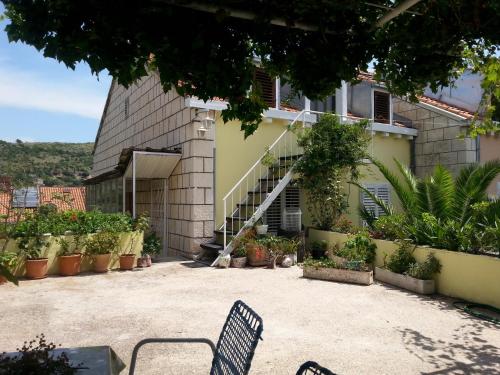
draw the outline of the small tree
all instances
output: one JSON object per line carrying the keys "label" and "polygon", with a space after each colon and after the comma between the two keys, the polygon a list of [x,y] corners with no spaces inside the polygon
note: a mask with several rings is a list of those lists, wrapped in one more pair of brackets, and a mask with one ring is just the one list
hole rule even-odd
{"label": "small tree", "polygon": [[304,150],[302,158],[297,162],[296,170],[299,174],[299,185],[306,190],[307,198],[307,206],[312,218],[314,225],[320,229],[330,230],[343,212],[348,208],[348,195],[345,191],[345,182],[350,181],[356,181],[359,176],[359,168],[363,159],[367,157],[367,148],[369,137],[366,132],[368,121],[362,121],[350,124],[342,124],[336,115],[322,115],[320,120],[310,128],[299,135],[299,144]]}

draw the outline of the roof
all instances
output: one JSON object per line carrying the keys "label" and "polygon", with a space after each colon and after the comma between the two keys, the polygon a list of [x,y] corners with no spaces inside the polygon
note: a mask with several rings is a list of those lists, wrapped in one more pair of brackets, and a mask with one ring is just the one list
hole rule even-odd
{"label": "roof", "polygon": [[131,158],[134,151],[145,152],[157,153],[174,154],[182,154],[181,148],[176,148],[172,149],[166,148],[156,149],[147,147],[145,148],[130,147],[122,150],[121,154],[120,154],[117,166],[112,170],[108,171],[96,176],[84,180],[84,185],[91,185],[99,183],[107,180],[121,177],[125,172],[129,164]]}
{"label": "roof", "polygon": [[[465,109],[455,106],[449,104],[431,97],[426,96],[422,95],[417,97],[420,103],[428,106],[435,107],[435,108],[449,113],[455,115],[457,115],[467,120],[473,119],[475,115],[474,113]],[[358,79],[362,81],[372,83],[384,85],[384,81],[377,81],[372,73],[366,72],[360,72],[358,75]]]}
{"label": "roof", "polygon": [[53,204],[56,206],[58,211],[66,211],[72,209],[86,211],[85,196],[86,187],[65,187],[57,186],[53,187],[43,186],[39,186],[39,199],[40,205]]}

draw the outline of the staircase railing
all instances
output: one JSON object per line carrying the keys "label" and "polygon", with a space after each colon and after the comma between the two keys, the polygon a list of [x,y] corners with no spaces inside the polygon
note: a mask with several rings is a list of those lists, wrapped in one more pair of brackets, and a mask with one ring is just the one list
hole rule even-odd
{"label": "staircase railing", "polygon": [[[315,122],[315,114],[320,112],[304,110],[297,114],[295,118],[279,136],[231,189],[223,198],[223,216],[224,224],[222,225],[224,250],[222,254],[214,261],[213,265],[217,264],[221,256],[229,254],[232,250],[233,241],[242,234],[245,229],[254,225],[262,216],[271,203],[290,181],[293,168],[301,151],[297,143],[297,138],[295,130],[306,127],[308,123]],[[238,226],[238,231],[234,234],[235,215],[238,214],[240,223],[244,219],[244,224]],[[234,236],[228,242],[228,223]],[[256,188],[260,195],[265,194],[265,199],[257,198],[255,193]],[[250,206],[252,214],[248,216],[247,211]],[[248,192],[253,192],[250,199]]]}

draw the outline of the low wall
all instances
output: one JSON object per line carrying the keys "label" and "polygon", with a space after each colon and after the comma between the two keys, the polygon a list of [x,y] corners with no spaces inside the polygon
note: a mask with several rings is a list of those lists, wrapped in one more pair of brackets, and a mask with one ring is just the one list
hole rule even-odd
{"label": "low wall", "polygon": [[[500,259],[493,257],[425,247],[416,247],[414,255],[417,261],[423,262],[429,253],[433,253],[442,265],[441,273],[435,275],[436,287],[438,293],[448,296],[473,302],[486,304],[500,308]],[[330,243],[340,246],[348,239],[348,235],[340,233],[316,230],[311,228],[309,232],[309,241],[320,240],[325,240]],[[384,256],[392,254],[397,248],[397,244],[391,241],[379,240],[373,240],[377,247],[375,265],[379,267],[384,266]]]}
{"label": "low wall", "polygon": [[[43,249],[42,252],[43,257],[48,258],[48,274],[51,275],[58,274],[58,263],[57,254],[60,250],[60,245],[57,240],[57,238],[66,237],[71,244],[73,236],[52,236],[48,238],[49,246]],[[139,256],[143,246],[143,232],[125,232],[120,234],[119,253],[129,252],[133,240],[132,252]],[[82,259],[81,268],[81,272],[91,271],[92,269],[91,258],[85,255]],[[11,238],[5,249],[6,251],[13,252],[19,252],[17,241]],[[19,277],[24,276],[25,270],[24,261],[21,260],[14,271],[14,274]],[[110,264],[110,269],[115,269],[119,268],[119,254],[113,254]],[[6,240],[0,240],[0,248],[4,245]]]}

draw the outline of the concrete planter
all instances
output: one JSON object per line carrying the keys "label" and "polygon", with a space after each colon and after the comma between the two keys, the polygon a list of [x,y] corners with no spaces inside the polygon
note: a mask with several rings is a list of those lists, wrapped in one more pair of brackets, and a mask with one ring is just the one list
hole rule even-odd
{"label": "concrete planter", "polygon": [[373,283],[373,271],[356,271],[344,269],[330,268],[321,268],[311,267],[305,266],[303,270],[303,277],[307,278],[323,280],[329,281],[333,281],[357,284],[362,285],[369,285]]}
{"label": "concrete planter", "polygon": [[375,269],[375,279],[394,286],[414,292],[420,294],[433,294],[435,291],[435,284],[434,280],[422,280],[411,277],[406,275],[398,274],[386,269],[377,267]]}
{"label": "concrete planter", "polygon": [[242,268],[246,267],[247,261],[247,257],[231,257],[231,261],[230,266],[234,268]]}

